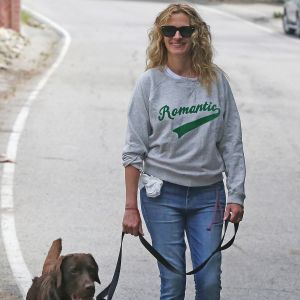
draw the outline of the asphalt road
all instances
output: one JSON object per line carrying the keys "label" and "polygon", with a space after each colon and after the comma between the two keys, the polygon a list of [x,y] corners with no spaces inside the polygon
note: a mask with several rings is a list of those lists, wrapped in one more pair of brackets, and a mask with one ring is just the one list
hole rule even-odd
{"label": "asphalt road", "polygon": [[[102,286],[108,284],[112,275],[119,248],[124,201],[124,185],[121,153],[124,141],[127,107],[135,80],[144,69],[147,32],[158,12],[165,7],[167,3],[138,1],[54,0],[26,0],[25,4],[57,22],[71,34],[72,42],[64,61],[41,92],[32,107],[19,145],[14,186],[14,211],[17,235],[25,262],[32,276],[40,274],[45,255],[52,241],[61,236],[63,240],[63,253],[78,252],[91,252],[99,263]],[[200,13],[211,27],[216,55],[214,60],[227,72],[241,114],[247,170],[245,218],[241,225],[235,245],[223,255],[223,284],[222,299],[239,300],[267,299],[278,300],[300,300],[300,283],[299,279],[300,257],[299,189],[300,177],[299,103],[300,85],[300,40],[285,36],[279,32],[267,32],[240,20],[218,12],[208,7],[199,7]],[[122,271],[115,299],[159,299],[159,280],[154,259],[143,249],[138,240],[126,235]],[[189,278],[186,299],[193,299],[193,279]],[[9,268],[3,268],[0,277],[11,276]],[[24,98],[30,93],[31,87],[24,92]]]}

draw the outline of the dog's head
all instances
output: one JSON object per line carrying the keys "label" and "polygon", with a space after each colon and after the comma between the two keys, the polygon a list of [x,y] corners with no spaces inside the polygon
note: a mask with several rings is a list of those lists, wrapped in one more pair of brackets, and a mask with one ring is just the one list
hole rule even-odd
{"label": "dog's head", "polygon": [[64,299],[79,300],[92,300],[95,293],[95,287],[94,282],[98,282],[100,285],[100,281],[98,275],[98,266],[95,260],[91,254],[71,254],[59,257],[56,267],[57,288],[61,288],[60,289],[64,295]]}

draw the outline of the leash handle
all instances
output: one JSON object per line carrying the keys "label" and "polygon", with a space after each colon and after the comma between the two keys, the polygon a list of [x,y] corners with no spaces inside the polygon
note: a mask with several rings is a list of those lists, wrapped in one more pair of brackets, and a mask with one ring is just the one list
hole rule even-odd
{"label": "leash handle", "polygon": [[179,270],[171,264],[154,248],[150,244],[142,235],[138,235],[141,242],[148,251],[162,264],[168,269],[173,272],[182,275],[192,275],[198,272],[205,267],[205,266],[209,261],[217,252],[222,251],[229,248],[233,243],[235,239],[238,230],[239,224],[240,223],[234,223],[234,229],[235,231],[233,237],[226,244],[222,246],[228,226],[229,221],[227,219],[224,224],[224,231],[223,235],[219,244],[216,248],[207,259],[206,259],[199,265],[191,271],[187,272],[186,273]]}
{"label": "leash handle", "polygon": [[[226,244],[222,246],[225,236],[229,222],[227,219],[224,224],[224,232],[220,242],[216,249],[212,252],[210,256],[194,269],[191,271],[186,273],[182,272],[176,268],[171,264],[154,248],[150,244],[140,233],[139,238],[144,247],[162,264],[171,271],[178,274],[183,275],[192,275],[196,273],[205,267],[205,266],[213,256],[215,254],[220,251],[226,250],[232,245],[234,241],[239,227],[239,223],[234,223],[234,235]],[[119,278],[121,268],[122,254],[122,246],[125,233],[123,231],[121,238],[121,244],[118,258],[114,274],[111,283],[101,292],[96,296],[96,300],[111,300],[115,291]],[[104,298],[107,296],[107,299]]]}

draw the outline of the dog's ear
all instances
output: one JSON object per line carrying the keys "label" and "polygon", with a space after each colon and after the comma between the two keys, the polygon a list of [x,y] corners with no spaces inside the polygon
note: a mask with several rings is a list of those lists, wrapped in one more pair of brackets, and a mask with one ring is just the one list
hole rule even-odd
{"label": "dog's ear", "polygon": [[43,275],[49,273],[55,268],[55,265],[60,255],[62,248],[62,241],[60,238],[54,241],[53,241],[52,245],[49,250],[43,266],[42,276]]}
{"label": "dog's ear", "polygon": [[62,283],[62,265],[63,261],[65,258],[65,256],[60,256],[57,261],[55,265],[55,270],[56,282],[56,286],[57,288],[61,287]]}
{"label": "dog's ear", "polygon": [[100,284],[101,284],[98,273],[99,268],[97,263],[94,258],[91,254],[88,254],[90,257],[93,263],[97,270],[97,273],[95,274],[95,278],[93,278],[95,282],[99,283]]}

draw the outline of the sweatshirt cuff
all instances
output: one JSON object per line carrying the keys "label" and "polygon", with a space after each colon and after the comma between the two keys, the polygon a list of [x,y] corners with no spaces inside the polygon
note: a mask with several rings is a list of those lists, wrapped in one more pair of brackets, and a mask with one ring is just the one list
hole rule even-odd
{"label": "sweatshirt cuff", "polygon": [[143,169],[143,160],[139,157],[141,156],[133,156],[123,155],[123,166],[126,167],[129,165],[131,165],[133,166],[140,171],[144,170]]}
{"label": "sweatshirt cuff", "polygon": [[238,204],[244,207],[244,201],[245,197],[244,195],[232,194],[230,195],[229,193],[228,198],[227,204],[231,203]]}

